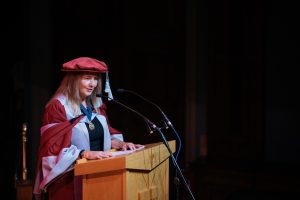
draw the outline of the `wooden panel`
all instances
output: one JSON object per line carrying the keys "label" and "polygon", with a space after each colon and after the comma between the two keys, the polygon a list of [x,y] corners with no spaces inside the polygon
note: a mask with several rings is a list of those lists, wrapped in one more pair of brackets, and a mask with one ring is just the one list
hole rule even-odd
{"label": "wooden panel", "polygon": [[[165,160],[170,156],[169,152],[165,146],[162,142],[158,143],[157,143],[146,145],[146,148],[143,150],[126,156],[126,168],[128,169],[132,169],[151,170],[155,168],[155,167]],[[171,150],[174,154],[175,150],[176,142],[177,141],[173,140],[168,142]]]}
{"label": "wooden panel", "polygon": [[125,157],[117,157],[113,158],[109,158],[101,160],[92,160],[80,159],[82,160],[78,162],[74,169],[74,172],[76,176],[80,175],[91,174],[95,173],[112,171],[116,170],[120,170],[125,168]]}
{"label": "wooden panel", "polygon": [[16,183],[17,196],[17,200],[32,200],[32,182],[28,181],[23,183],[23,181],[22,183],[21,181]]}
{"label": "wooden panel", "polygon": [[106,200],[104,199],[111,200],[116,199],[121,200],[125,199],[126,191],[125,181],[126,177],[125,174],[125,170],[118,170],[116,171],[101,173],[86,175],[83,178],[83,199],[86,200],[92,200],[99,199]]}
{"label": "wooden panel", "polygon": [[135,170],[127,170],[126,175],[126,185],[127,189],[126,198],[128,200],[135,199],[146,200],[153,200],[157,199],[162,200],[168,200],[169,196],[169,159],[167,159],[151,171]]}

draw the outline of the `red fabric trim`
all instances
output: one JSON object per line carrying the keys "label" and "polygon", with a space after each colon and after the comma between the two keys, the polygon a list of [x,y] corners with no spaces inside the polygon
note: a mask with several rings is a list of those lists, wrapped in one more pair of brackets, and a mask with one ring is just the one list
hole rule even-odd
{"label": "red fabric trim", "polygon": [[77,124],[82,117],[82,116],[79,117],[73,121],[73,123],[66,119],[66,113],[64,108],[58,100],[53,100],[53,103],[49,104],[45,110],[43,120],[43,125],[54,123],[59,123],[55,125],[54,125],[46,130],[41,137],[40,144],[40,156],[42,156],[57,155],[63,147],[64,148],[70,146],[71,138],[71,131],[73,127]]}
{"label": "red fabric trim", "polygon": [[46,108],[44,114],[43,121],[43,125],[54,123],[58,123],[47,129],[42,135],[40,139],[39,151],[38,156],[38,168],[40,165],[43,156],[44,157],[54,155],[58,155],[61,149],[70,146],[71,142],[71,135],[72,135],[71,131],[74,126],[78,123],[83,116],[80,116],[74,120],[72,122],[66,119],[66,113],[64,108],[58,100],[53,100]]}

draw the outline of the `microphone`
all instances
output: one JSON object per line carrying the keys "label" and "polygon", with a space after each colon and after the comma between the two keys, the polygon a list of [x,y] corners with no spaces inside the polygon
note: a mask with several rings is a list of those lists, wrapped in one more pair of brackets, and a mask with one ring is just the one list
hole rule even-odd
{"label": "microphone", "polygon": [[[168,125],[169,125],[175,134],[178,139],[179,146],[178,149],[176,156],[176,161],[178,158],[178,156],[181,149],[181,140],[178,133],[177,132],[173,126],[171,122],[166,115],[158,105],[142,96],[139,94],[133,91],[124,89],[117,89],[117,92],[124,93],[130,93],[136,96],[137,96],[150,104],[151,104],[158,109],[165,120],[167,124]],[[168,127],[169,126],[165,127],[168,128]]]}
{"label": "microphone", "polygon": [[96,94],[96,97],[102,97],[112,101],[120,105],[133,112],[139,116],[146,122],[147,126],[147,128],[151,135],[153,132],[154,131],[150,128],[153,128],[155,130],[157,127],[153,122],[143,115],[135,110],[116,100],[110,97],[100,94]]}
{"label": "microphone", "polygon": [[[164,143],[166,146],[170,154],[171,160],[172,158],[173,163],[177,170],[176,173],[176,177],[178,172],[182,179],[186,188],[191,196],[192,199],[195,200],[195,197],[194,197],[192,192],[177,162],[177,159],[180,151],[181,145],[181,140],[177,132],[168,118],[159,106],[151,101],[142,96],[135,92],[129,90],[121,89],[117,89],[118,92],[123,93],[130,93],[140,98],[156,107],[164,118],[169,126],[170,126],[177,137],[179,142],[179,145],[178,152],[175,159],[164,135],[161,130],[161,128],[157,128],[154,124],[155,131],[156,130],[160,133]],[[179,183],[179,178],[178,180],[177,176],[175,180]],[[133,111],[134,110],[130,108],[127,109],[129,109]],[[134,111],[135,113],[139,113],[135,111]],[[101,96],[103,96],[102,94]],[[125,107],[127,107],[126,105]],[[139,115],[141,115],[140,113]],[[178,187],[178,184],[177,185]]]}

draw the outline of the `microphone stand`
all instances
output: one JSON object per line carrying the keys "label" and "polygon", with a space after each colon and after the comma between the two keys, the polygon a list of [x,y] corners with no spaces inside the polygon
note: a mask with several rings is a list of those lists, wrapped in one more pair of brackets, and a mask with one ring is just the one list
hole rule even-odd
{"label": "microphone stand", "polygon": [[[178,133],[171,122],[161,108],[156,104],[142,96],[135,92],[130,90],[122,89],[117,89],[117,91],[122,93],[125,92],[130,93],[134,95],[139,97],[140,98],[156,107],[160,112],[166,122],[167,126],[171,127],[172,131],[174,132],[178,139],[179,144],[178,151],[176,156],[176,160],[177,160],[179,153],[181,149],[181,140]],[[180,181],[177,176],[177,172],[176,170],[174,181],[174,183],[176,187],[176,194],[177,200],[179,199],[179,189]]]}
{"label": "microphone stand", "polygon": [[159,132],[162,138],[164,143],[168,150],[170,154],[170,156],[177,171],[175,172],[179,172],[179,174],[183,181],[185,186],[189,193],[192,199],[195,200],[195,197],[194,197],[192,192],[182,172],[176,160],[173,155],[173,154],[165,137],[162,131],[161,132],[161,128],[157,127],[152,127]]}
{"label": "microphone stand", "polygon": [[185,186],[189,193],[192,199],[195,200],[195,198],[184,176],[177,162],[169,145],[161,129],[161,128],[158,127],[151,121],[146,117],[140,113],[131,108],[116,100],[107,96],[100,94],[95,95],[98,97],[103,97],[109,99],[107,100],[111,100],[116,103],[123,106],[124,107],[135,113],[144,119],[147,124],[153,128],[153,129],[158,131],[159,132],[166,147],[169,152],[171,158],[175,167],[183,181]]}

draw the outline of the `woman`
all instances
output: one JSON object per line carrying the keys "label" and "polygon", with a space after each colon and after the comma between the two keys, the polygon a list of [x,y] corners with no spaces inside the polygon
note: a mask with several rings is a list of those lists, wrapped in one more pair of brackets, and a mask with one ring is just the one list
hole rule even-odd
{"label": "woman", "polygon": [[[106,114],[106,106],[96,94],[101,93],[102,89],[102,73],[106,73],[106,81],[105,92],[112,98],[108,80],[108,70],[107,66],[104,62],[88,57],[79,57],[62,65],[62,71],[66,72],[65,76],[56,92],[45,108],[41,132],[37,170],[34,191],[35,197],[38,199],[46,188],[48,188],[48,199],[57,199],[57,197],[64,199],[76,198],[75,192],[78,188],[74,187],[74,178],[73,174],[67,172],[71,171],[75,161],[79,158],[96,159],[102,159],[111,157],[111,153],[107,151],[113,148],[125,150],[127,149],[134,150],[142,145],[124,142],[122,134],[118,131],[110,126]],[[50,183],[53,185],[51,195],[49,188]],[[56,182],[62,186],[55,186]],[[56,179],[60,179],[59,183]]]}

